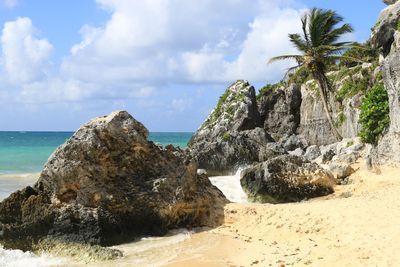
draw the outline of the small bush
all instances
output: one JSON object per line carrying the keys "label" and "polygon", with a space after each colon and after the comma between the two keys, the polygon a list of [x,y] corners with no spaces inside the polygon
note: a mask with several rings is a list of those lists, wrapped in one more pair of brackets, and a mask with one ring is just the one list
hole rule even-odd
{"label": "small bush", "polygon": [[230,136],[229,132],[225,132],[222,137],[223,140],[225,141],[229,141],[230,140]]}
{"label": "small bush", "polygon": [[382,83],[379,83],[373,87],[368,91],[361,104],[361,112],[359,121],[361,125],[361,130],[359,134],[360,138],[364,143],[368,143],[375,144],[380,136],[383,132],[388,126],[390,122],[389,115],[389,110],[388,95]]}
{"label": "small bush", "polygon": [[338,91],[336,97],[336,99],[340,102],[341,102],[345,99],[350,98],[354,96],[360,92],[365,92],[369,87],[369,78],[365,76],[365,77],[359,79],[353,80],[346,80]]}
{"label": "small bush", "polygon": [[289,81],[288,79],[289,84],[294,84],[301,85],[312,79],[314,79],[313,78],[310,71],[305,68],[301,68],[294,73],[290,75],[289,76]]}
{"label": "small bush", "polygon": [[272,84],[268,84],[263,87],[259,90],[259,95],[258,93],[257,98],[259,98],[265,95],[267,92],[276,90],[277,89],[283,86],[283,82],[277,82],[279,83]]}

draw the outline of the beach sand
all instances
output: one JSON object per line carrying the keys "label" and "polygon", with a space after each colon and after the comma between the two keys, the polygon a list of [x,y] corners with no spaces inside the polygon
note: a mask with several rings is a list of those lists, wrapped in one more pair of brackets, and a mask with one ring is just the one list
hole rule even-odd
{"label": "beach sand", "polygon": [[223,266],[400,266],[400,168],[382,167],[379,171],[371,172],[363,169],[364,163],[354,166],[360,169],[351,178],[351,184],[337,186],[335,194],[328,196],[298,203],[271,205],[273,204],[244,204],[234,203],[226,205],[224,211],[225,217],[223,225],[212,229],[198,229],[193,233],[185,232],[166,237],[145,240],[115,247],[124,251],[125,257],[112,262],[97,263],[88,266],[166,266],[170,267]]}
{"label": "beach sand", "polygon": [[225,208],[225,223],[220,227],[194,234],[179,245],[181,249],[175,258],[162,266],[324,266],[400,266],[400,168],[384,167],[374,173],[364,170],[362,166],[351,178],[351,184],[337,186],[335,194],[326,197],[299,203],[274,205],[266,204],[228,204]]}

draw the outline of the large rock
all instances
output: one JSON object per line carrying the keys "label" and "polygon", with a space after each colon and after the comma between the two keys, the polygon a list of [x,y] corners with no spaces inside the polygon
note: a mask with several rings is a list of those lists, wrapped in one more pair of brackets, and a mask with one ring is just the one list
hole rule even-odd
{"label": "large rock", "polygon": [[[318,87],[317,83],[312,79],[301,86],[302,100],[300,110],[300,124],[298,129],[298,133],[302,138],[306,140],[309,145],[326,145],[338,142],[339,141],[336,137],[330,125],[320,99]],[[343,138],[352,138],[357,137],[360,130],[359,118],[360,112],[359,108],[361,103],[362,93],[357,94],[342,101],[342,103],[337,100],[336,96],[343,85],[343,81],[337,81],[332,84],[332,92],[328,92],[328,103],[330,108],[333,121]]]}
{"label": "large rock", "polygon": [[191,144],[190,149],[191,157],[202,169],[206,169],[208,174],[213,176],[218,175],[233,174],[238,169],[256,162],[269,157],[279,155],[285,153],[284,149],[279,149],[279,146],[272,145],[267,144],[272,140],[268,134],[261,128],[256,128],[256,129],[237,132],[237,131],[228,132],[222,137],[217,137],[209,141],[203,140]]}
{"label": "large rock", "polygon": [[230,86],[221,97],[217,105],[198,130],[193,137],[189,145],[204,139],[212,139],[218,137],[222,137],[227,132],[249,130],[261,126],[260,114],[257,108],[256,95],[254,87],[252,86],[246,81],[239,80]]}
{"label": "large rock", "polygon": [[296,131],[300,123],[300,116],[301,94],[299,86],[295,85],[289,85],[291,86],[265,92],[258,100],[258,105],[264,129],[276,140],[280,140],[284,136],[289,136],[296,133]]}
{"label": "large rock", "polygon": [[264,146],[273,140],[262,127],[262,125],[257,107],[255,89],[246,81],[237,81],[228,88],[213,111],[192,138],[188,145],[191,158],[198,163],[200,168],[206,169],[209,174],[213,175],[217,175],[229,173],[234,173],[239,167],[247,165],[259,160],[259,156],[263,154]]}
{"label": "large rock", "polygon": [[110,245],[132,240],[140,235],[163,235],[170,228],[207,225],[216,221],[226,200],[218,189],[212,186],[206,175],[196,175],[197,168],[194,164],[185,165],[173,148],[164,149],[147,140],[148,130],[125,111],[118,111],[106,116],[94,119],[81,127],[69,140],[55,151],[46,164],[34,188],[29,187],[12,195],[0,203],[0,220],[1,226],[0,241],[6,248],[31,249],[42,249],[37,244],[49,244],[43,240],[104,245]]}
{"label": "large rock", "polygon": [[291,155],[283,155],[255,165],[242,171],[241,176],[241,184],[243,188],[248,195],[249,199],[258,202],[280,203],[283,202],[295,202],[310,198],[327,195],[333,192],[333,187],[335,184],[335,180],[331,173],[318,166],[318,164],[309,162],[305,158]]}
{"label": "large rock", "polygon": [[396,1],[387,1],[390,5],[383,10],[380,14],[377,22],[373,29],[370,39],[370,42],[373,48],[381,48],[382,50],[383,56],[387,56],[391,50],[391,47],[394,40],[394,33],[396,32],[398,23],[400,18],[399,14],[400,8],[400,2]]}
{"label": "large rock", "polygon": [[400,33],[397,26],[400,22],[400,2],[397,2],[389,6],[381,12],[378,22],[371,36],[371,43],[374,47],[382,49],[382,61],[385,87],[388,93],[389,100],[390,120],[390,126],[385,135],[379,140],[378,144],[371,152],[372,164],[400,163],[400,155],[399,151],[400,147],[400,104],[399,100],[400,96]]}
{"label": "large rock", "polygon": [[[306,139],[309,145],[325,145],[337,142],[338,141],[329,123],[324,110],[323,105],[320,99],[316,82],[313,80],[302,85],[301,91],[302,95],[302,102],[300,110],[301,118],[298,133],[305,139]],[[339,111],[338,103],[335,100],[333,94],[328,94],[329,104],[333,111],[332,114],[334,121],[337,120],[337,115]]]}

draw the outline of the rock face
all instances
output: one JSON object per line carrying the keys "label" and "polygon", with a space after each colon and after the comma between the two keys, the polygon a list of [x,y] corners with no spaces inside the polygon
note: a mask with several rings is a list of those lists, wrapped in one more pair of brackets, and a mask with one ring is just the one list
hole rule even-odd
{"label": "rock face", "polygon": [[[298,131],[301,136],[308,141],[309,145],[324,145],[334,143],[338,141],[333,132],[326,117],[325,112],[323,108],[322,102],[320,101],[316,83],[313,80],[301,86],[303,87],[301,88],[302,98],[302,104],[300,110],[301,117],[299,130]],[[334,116],[338,113],[336,109],[336,104],[332,96],[333,95],[329,95],[329,102],[331,107],[333,107],[333,120],[337,120]]]}
{"label": "rock face", "polygon": [[386,1],[391,5],[384,9],[380,14],[377,22],[372,32],[370,40],[371,44],[374,48],[382,48],[382,52],[384,57],[388,55],[391,50],[391,47],[394,40],[394,33],[396,32],[398,23],[400,18],[399,14],[400,8],[400,2],[396,1]]}
{"label": "rock face", "polygon": [[258,100],[258,105],[264,129],[276,140],[280,140],[284,136],[288,136],[295,134],[300,123],[300,113],[299,111],[302,99],[300,88],[296,85],[292,85],[286,88],[282,88],[275,90],[271,90],[262,95]]}
{"label": "rock face", "polygon": [[391,5],[397,2],[397,0],[383,0],[384,3],[388,5]]}
{"label": "rock face", "polygon": [[241,185],[251,200],[258,202],[280,203],[281,202],[294,202],[303,200],[309,198],[321,196],[329,194],[333,192],[333,187],[335,184],[335,180],[329,172],[318,166],[318,164],[309,162],[305,158],[292,155],[282,155],[255,165],[241,172]]}
{"label": "rock face", "polygon": [[[319,93],[315,81],[312,80],[306,83],[301,86],[302,103],[299,111],[300,117],[300,124],[298,130],[298,134],[307,141],[308,145],[328,145],[339,141],[335,136],[328,121],[322,104],[320,100]],[[359,107],[361,103],[361,95],[359,94],[347,99],[343,100],[343,104],[336,100],[335,96],[343,84],[339,81],[333,84],[333,90],[335,91],[328,94],[328,101],[332,111],[332,117],[335,124],[343,138],[352,138],[357,137],[361,127],[358,122],[360,113]]]}
{"label": "rock face", "polygon": [[382,48],[383,53],[383,57],[382,61],[385,87],[388,93],[389,100],[390,120],[390,126],[388,131],[378,143],[377,147],[371,152],[372,160],[373,164],[396,163],[400,163],[400,155],[398,152],[400,148],[400,104],[399,100],[400,94],[400,49],[400,33],[397,29],[397,26],[400,20],[400,2],[396,2],[382,11],[379,18],[379,21],[371,36],[371,44],[377,48]]}
{"label": "rock face", "polygon": [[255,90],[247,81],[238,81],[229,87],[221,98],[217,106],[192,138],[188,145],[191,158],[198,163],[199,167],[206,170],[211,175],[217,175],[235,172],[236,168],[259,161],[259,155],[263,154],[264,146],[273,140],[261,126],[262,126],[257,106]]}
{"label": "rock face", "polygon": [[240,131],[253,129],[261,125],[260,115],[257,106],[255,89],[246,81],[239,80],[232,84],[221,97],[216,107],[201,126],[192,139],[193,143],[197,139],[201,139],[205,137],[213,137],[222,136],[225,132],[232,131]]}
{"label": "rock face", "polygon": [[164,234],[169,228],[197,226],[209,224],[214,219],[218,219],[221,206],[226,201],[221,192],[210,183],[206,175],[196,175],[197,168],[194,164],[184,165],[182,160],[172,147],[164,149],[147,140],[148,130],[125,111],[112,113],[108,116],[96,118],[84,125],[64,144],[55,151],[46,164],[34,188],[29,187],[12,195],[0,203],[0,220],[1,224],[0,241],[6,248],[35,249],[34,245],[44,240],[56,240],[67,242],[109,245],[131,240],[140,235],[155,234]]}

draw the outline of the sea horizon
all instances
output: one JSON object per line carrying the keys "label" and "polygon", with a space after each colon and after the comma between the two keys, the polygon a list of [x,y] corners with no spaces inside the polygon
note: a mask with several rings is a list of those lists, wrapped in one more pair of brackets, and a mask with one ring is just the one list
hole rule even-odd
{"label": "sea horizon", "polygon": [[[0,175],[23,174],[30,174],[40,172],[50,155],[54,152],[56,148],[66,142],[75,132],[70,131],[0,131]],[[186,148],[188,143],[194,132],[150,132],[148,139],[163,146],[171,144],[181,148]]]}

